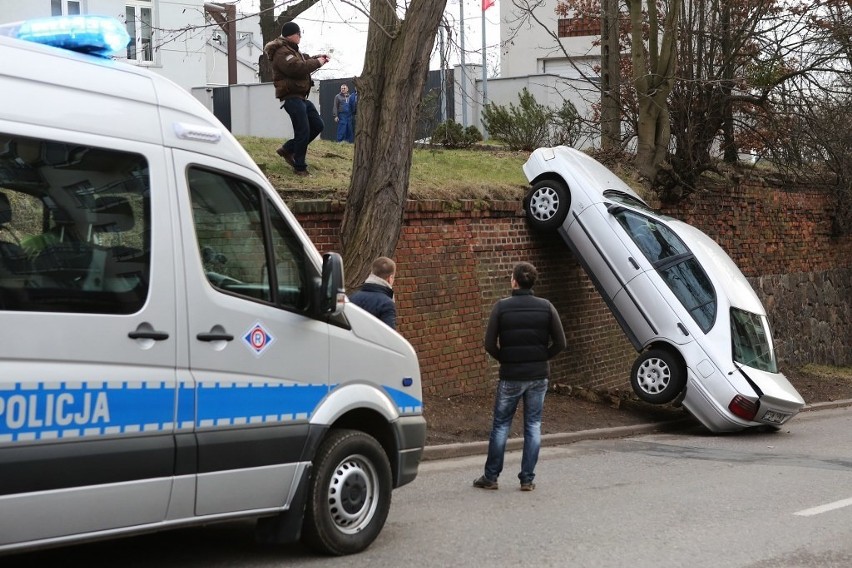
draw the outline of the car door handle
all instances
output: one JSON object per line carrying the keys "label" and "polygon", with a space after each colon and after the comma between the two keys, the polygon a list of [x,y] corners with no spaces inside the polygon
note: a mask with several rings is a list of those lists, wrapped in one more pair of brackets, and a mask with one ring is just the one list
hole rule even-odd
{"label": "car door handle", "polygon": [[629,257],[628,259],[631,264],[634,268],[638,270],[640,269],[640,265],[635,260],[633,257]]}
{"label": "car door handle", "polygon": [[677,325],[677,326],[685,336],[689,336],[690,335],[688,331],[682,323],[678,322]]}
{"label": "car door handle", "polygon": [[154,330],[144,331],[137,331],[128,332],[128,337],[132,339],[151,339],[157,341],[162,341],[168,339],[169,335],[168,333]]}
{"label": "car door handle", "polygon": [[216,341],[231,341],[235,338],[233,335],[225,333],[209,332],[203,332],[198,334],[197,335],[197,339],[201,341],[209,342]]}

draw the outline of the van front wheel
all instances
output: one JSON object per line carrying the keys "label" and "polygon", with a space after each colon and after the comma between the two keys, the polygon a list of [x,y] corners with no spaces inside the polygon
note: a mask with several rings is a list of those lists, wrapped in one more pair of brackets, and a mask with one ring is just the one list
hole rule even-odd
{"label": "van front wheel", "polygon": [[302,536],[303,542],[316,551],[332,555],[343,555],[361,552],[373,542],[383,528],[390,509],[392,485],[390,464],[384,450],[374,438],[362,432],[351,430],[332,430],[320,446],[316,456],[306,508]]}

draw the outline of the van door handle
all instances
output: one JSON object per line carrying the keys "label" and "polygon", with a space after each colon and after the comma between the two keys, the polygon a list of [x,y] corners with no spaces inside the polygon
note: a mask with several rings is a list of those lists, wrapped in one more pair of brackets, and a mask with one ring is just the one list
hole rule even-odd
{"label": "van door handle", "polygon": [[640,269],[640,265],[635,260],[633,257],[629,257],[628,259],[631,264],[634,268],[638,270]]}
{"label": "van door handle", "polygon": [[216,341],[231,341],[235,338],[233,335],[225,333],[207,332],[203,332],[198,334],[197,335],[197,339],[201,341],[209,342]]}
{"label": "van door handle", "polygon": [[128,333],[128,337],[132,339],[151,339],[157,341],[162,341],[168,339],[169,335],[168,333],[154,330],[148,331],[133,331]]}
{"label": "van door handle", "polygon": [[678,322],[677,325],[677,326],[685,336],[689,336],[690,335],[688,331],[682,323]]}

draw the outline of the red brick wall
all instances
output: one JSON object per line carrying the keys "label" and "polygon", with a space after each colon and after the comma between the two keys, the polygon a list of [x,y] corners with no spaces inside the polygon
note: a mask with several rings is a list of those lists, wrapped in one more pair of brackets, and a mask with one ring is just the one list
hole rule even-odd
{"label": "red brick wall", "polygon": [[[541,274],[535,293],[552,301],[562,317],[569,349],[552,361],[552,381],[592,389],[629,389],[628,376],[635,352],[582,269],[558,236],[529,233],[518,202],[471,202],[454,203],[436,202],[409,202],[395,258],[399,268],[394,290],[397,295],[399,331],[413,344],[420,358],[425,392],[443,396],[488,390],[496,377],[496,367],[481,348],[484,329],[493,302],[508,294],[511,267],[521,259],[534,263]],[[692,195],[687,202],[665,212],[696,225],[722,244],[747,276],[823,271],[840,266],[852,267],[852,239],[830,236],[830,200],[820,191],[778,192],[757,184],[739,186],[733,193],[710,189]],[[341,203],[299,202],[292,208],[320,251],[340,250],[338,227],[343,212]]]}

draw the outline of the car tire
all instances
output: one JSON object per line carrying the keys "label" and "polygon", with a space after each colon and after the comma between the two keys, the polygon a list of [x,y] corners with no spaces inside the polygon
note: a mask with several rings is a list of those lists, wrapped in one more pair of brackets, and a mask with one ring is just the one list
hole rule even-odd
{"label": "car tire", "polygon": [[535,183],[524,199],[524,207],[529,225],[536,231],[553,231],[559,228],[567,217],[570,206],[570,192],[563,182],[547,179]]}
{"label": "car tire", "polygon": [[631,386],[636,394],[642,401],[653,404],[665,404],[671,402],[680,394],[685,384],[685,371],[681,362],[672,352],[664,349],[651,349],[641,354],[633,364],[631,372]]}
{"label": "car tire", "polygon": [[333,430],[319,447],[314,463],[314,470],[310,485],[301,540],[317,552],[337,556],[361,552],[371,544],[382,530],[390,509],[392,485],[390,464],[384,450],[374,438],[362,432],[351,430]]}

